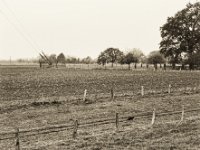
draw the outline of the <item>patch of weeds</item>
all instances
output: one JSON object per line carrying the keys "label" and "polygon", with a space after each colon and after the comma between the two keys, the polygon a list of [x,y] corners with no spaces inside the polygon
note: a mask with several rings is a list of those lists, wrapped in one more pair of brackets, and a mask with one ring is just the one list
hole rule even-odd
{"label": "patch of weeds", "polygon": [[48,102],[44,102],[46,101],[42,102],[35,102],[31,103],[31,106],[35,107],[40,106],[54,105],[58,105],[62,103],[60,102],[56,101]]}

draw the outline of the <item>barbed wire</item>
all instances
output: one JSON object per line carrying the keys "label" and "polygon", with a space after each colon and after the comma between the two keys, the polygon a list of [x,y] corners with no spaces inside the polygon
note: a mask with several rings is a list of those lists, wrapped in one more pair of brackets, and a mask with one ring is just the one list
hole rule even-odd
{"label": "barbed wire", "polygon": [[[47,127],[37,128],[21,130],[18,132],[21,138],[22,137],[26,137],[40,135],[44,134],[48,134],[56,132],[60,132],[62,131],[74,129],[74,125],[70,124],[63,124],[54,126]],[[116,118],[105,118],[107,119],[103,119],[92,121],[80,122],[79,125],[79,127],[87,127],[95,125],[100,125],[111,124],[116,122]],[[134,114],[130,114],[119,118],[119,122],[125,122],[133,120],[136,118],[139,118],[148,117],[152,115],[152,112],[142,112],[144,113]],[[16,138],[15,136],[16,132],[15,131],[11,131],[11,132],[0,133],[0,140],[11,140]],[[168,112],[164,112],[156,113],[156,116],[159,117],[163,116],[180,114],[183,112],[181,111],[170,111]],[[196,109],[191,109],[183,111],[186,113],[192,112],[196,112],[200,111],[200,108],[194,108]],[[22,135],[23,134],[25,135]],[[6,137],[7,136],[9,137]]]}

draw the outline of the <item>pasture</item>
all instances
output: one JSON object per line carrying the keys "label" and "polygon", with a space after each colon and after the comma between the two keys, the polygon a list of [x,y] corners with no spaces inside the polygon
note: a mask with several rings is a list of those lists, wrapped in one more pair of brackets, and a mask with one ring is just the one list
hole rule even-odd
{"label": "pasture", "polygon": [[[0,133],[0,145],[1,149],[15,149],[16,145],[16,138],[13,134],[19,127],[19,140],[21,149],[53,149],[117,149],[190,149],[188,148],[200,149],[200,111],[185,111],[183,122],[179,124],[181,113],[177,113],[169,115],[156,115],[155,125],[151,125],[152,112],[155,108],[157,114],[176,112],[181,111],[183,105],[185,110],[200,109],[200,71],[164,71],[160,70],[156,71],[143,69],[130,70],[116,69],[112,70],[96,69],[46,68],[28,67],[30,66],[14,67],[0,67]],[[73,139],[74,124],[74,120],[78,120],[79,126],[75,137]],[[83,101],[83,95],[85,88],[87,91],[87,96],[85,101]],[[117,126],[115,121],[117,112],[119,116],[119,121]],[[144,86],[144,96],[141,96],[141,86]],[[111,89],[114,94],[114,99],[111,98]],[[172,92],[168,93],[169,84]]]}

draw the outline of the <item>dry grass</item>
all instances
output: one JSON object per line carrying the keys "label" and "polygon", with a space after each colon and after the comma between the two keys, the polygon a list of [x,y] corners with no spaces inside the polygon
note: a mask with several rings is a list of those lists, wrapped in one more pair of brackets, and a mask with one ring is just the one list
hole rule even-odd
{"label": "dry grass", "polygon": [[[85,104],[78,96],[71,94],[75,91],[82,91],[86,88],[92,91],[88,94],[92,94],[99,88],[104,92],[108,94],[108,89],[97,86],[103,84],[110,85],[113,81],[117,83],[118,90],[130,91],[130,85],[134,77],[135,89],[140,85],[139,81],[148,85],[149,84],[144,82],[148,79],[151,72],[131,71],[117,71],[91,70],[91,72],[80,70],[56,70],[52,69],[46,70],[33,70],[29,67],[27,70],[19,69],[13,69],[9,68],[0,73],[3,85],[1,89],[0,120],[0,126],[1,132],[13,131],[16,127],[22,130],[32,128],[48,127],[59,124],[73,124],[72,119],[76,119],[81,123],[102,119],[115,118],[115,113],[119,112],[119,119],[124,116],[152,111],[156,107],[156,112],[177,111],[181,110],[182,104],[187,109],[199,108],[200,103],[199,98],[200,94],[196,93],[186,94],[181,93],[163,94],[147,95],[143,97],[136,95],[132,96],[128,95],[120,96],[116,97],[114,101],[104,95],[100,96],[95,101],[94,97],[89,95],[88,99],[89,103]],[[132,121],[120,122],[118,132],[115,128],[115,123],[100,125],[80,126],[78,130],[77,140],[72,138],[72,134],[73,130],[67,130],[45,134],[41,134],[30,136],[20,135],[20,142],[22,149],[39,149],[43,150],[68,149],[151,149],[199,149],[200,140],[200,117],[199,112],[194,112],[190,113],[186,113],[184,122],[178,126],[180,118],[180,114],[169,116],[158,117],[154,126],[150,126],[151,121],[151,117],[136,118]],[[171,74],[176,75],[174,78],[182,78],[182,85],[192,82],[199,83],[198,72],[192,72],[194,76],[189,79],[189,72],[184,73],[178,72],[172,72],[165,75],[165,84],[173,83],[178,85],[178,81],[170,78]],[[0,141],[1,150],[14,149],[15,143],[15,139]],[[55,90],[51,88],[57,84],[57,88],[58,92],[62,87],[67,93],[61,91],[53,96],[49,93]],[[159,79],[159,71],[155,76],[155,81]],[[142,72],[145,80],[139,80]],[[161,83],[154,82],[158,87]],[[54,76],[61,72],[63,75]],[[15,92],[18,91],[13,97],[12,92]],[[62,85],[64,79],[66,86]],[[46,84],[50,86],[46,90]],[[25,93],[31,93],[28,97]],[[38,80],[42,82],[34,82]]]}

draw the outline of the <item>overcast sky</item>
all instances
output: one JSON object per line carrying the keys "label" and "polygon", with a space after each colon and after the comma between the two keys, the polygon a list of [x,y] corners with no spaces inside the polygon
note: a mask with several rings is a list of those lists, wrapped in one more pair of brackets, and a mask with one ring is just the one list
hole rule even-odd
{"label": "overcast sky", "polygon": [[114,47],[124,51],[134,48],[140,48],[146,55],[151,51],[159,49],[159,43],[161,39],[159,29],[166,21],[167,17],[172,16],[178,11],[184,8],[188,2],[195,2],[198,0],[0,0],[0,59],[8,59],[12,56],[12,59],[25,58],[33,58],[38,56],[38,51],[43,51],[48,54],[53,53],[58,54],[62,52],[67,56],[85,57],[90,56],[96,58],[100,52],[109,47]]}

